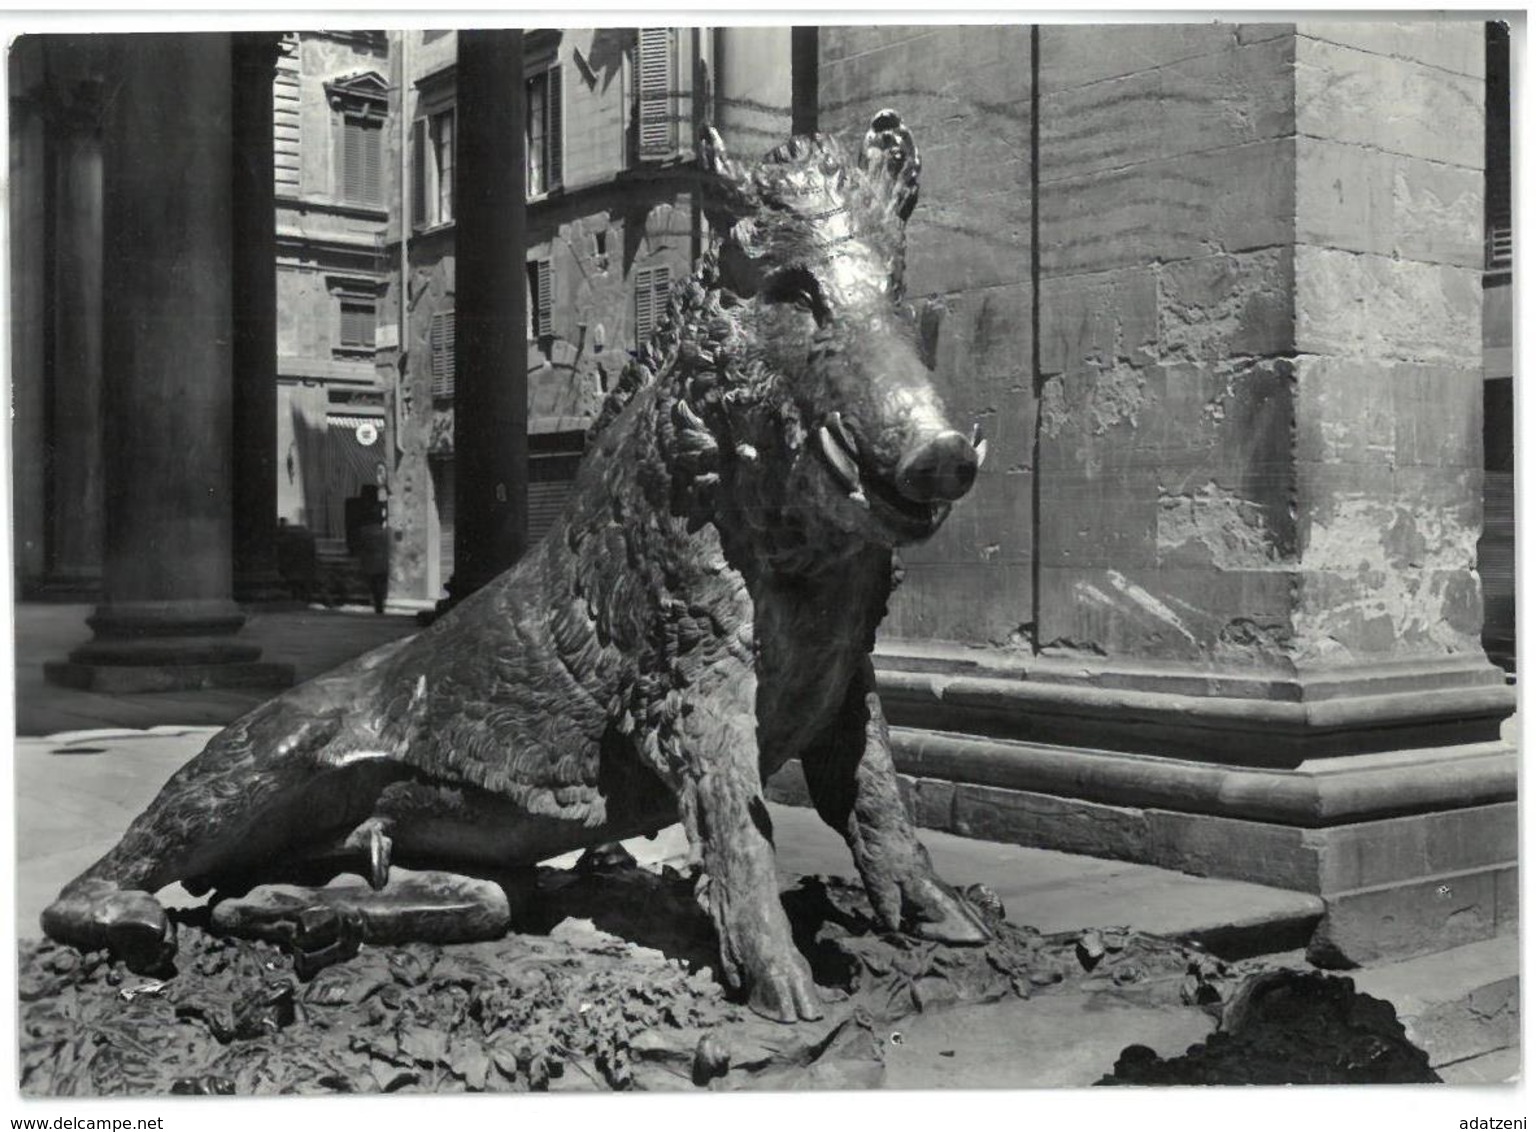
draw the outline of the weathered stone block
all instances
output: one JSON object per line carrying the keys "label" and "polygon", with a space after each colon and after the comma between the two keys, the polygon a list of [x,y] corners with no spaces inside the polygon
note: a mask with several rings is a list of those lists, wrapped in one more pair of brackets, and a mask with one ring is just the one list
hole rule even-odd
{"label": "weathered stone block", "polygon": [[1154,268],[1139,266],[1091,276],[1079,276],[1043,281],[1040,294],[1041,368],[1045,375],[1080,373],[1116,364],[1143,365],[1156,359],[1158,344],[1158,278]]}
{"label": "weathered stone block", "polygon": [[1240,879],[1299,891],[1316,892],[1317,850],[1304,839],[1304,831],[1293,827],[1212,816],[1149,810],[1148,817],[1152,833],[1151,864],[1197,875]]}
{"label": "weathered stone block", "polygon": [[1226,52],[1236,43],[1255,42],[1281,34],[1286,25],[1270,25],[1190,22],[1186,23],[1141,24],[1040,25],[1040,76],[1042,91],[1053,93],[1174,64],[1187,59]]}
{"label": "weathered stone block", "polygon": [[1520,925],[1519,914],[1520,890],[1518,866],[1498,871],[1495,880],[1495,928],[1498,935],[1517,933]]}
{"label": "weathered stone block", "polygon": [[830,70],[832,65],[854,57],[917,40],[934,36],[940,29],[932,25],[867,24],[842,26],[824,26],[819,29],[819,51],[822,64]]}
{"label": "weathered stone block", "polygon": [[1150,477],[1116,470],[1095,475],[1045,474],[1040,506],[1038,559],[1045,565],[1091,567],[1151,567],[1157,559],[1155,532],[1158,515],[1156,485]]}
{"label": "weathered stone block", "polygon": [[1460,74],[1406,59],[1386,56],[1301,36],[1296,41],[1296,127],[1298,134],[1370,146],[1386,151],[1479,169],[1483,162],[1483,78]]}
{"label": "weathered stone block", "polygon": [[1272,38],[1245,47],[1230,37],[1220,50],[1084,86],[1053,90],[1042,81],[1040,125],[1042,180],[1052,180],[1286,135],[1293,131],[1293,38]]}
{"label": "weathered stone block", "polygon": [[949,831],[953,826],[955,783],[944,780],[925,778],[915,778],[913,790],[916,805],[915,820],[922,828]]}
{"label": "weathered stone block", "polygon": [[1485,58],[1483,21],[1454,15],[1445,18],[1400,22],[1358,19],[1346,21],[1307,20],[1294,25],[1298,35],[1385,56],[1414,60],[1476,79],[1483,79]]}
{"label": "weathered stone block", "polygon": [[1306,356],[1294,360],[1296,378],[1295,451],[1297,461],[1339,464],[1369,464],[1390,468],[1396,460],[1397,423],[1393,409],[1392,363],[1370,359]]}
{"label": "weathered stone block", "polygon": [[1103,468],[1145,462],[1126,458],[1134,448],[1142,421],[1155,419],[1166,376],[1159,366],[1135,366],[1121,362],[1101,368],[1089,367],[1051,378],[1043,387],[1040,406],[1041,470],[1054,468],[1077,469],[1091,479]]}
{"label": "weathered stone block", "polygon": [[1220,570],[1262,570],[1292,561],[1295,549],[1294,528],[1289,512],[1289,492],[1273,492],[1274,487],[1284,488],[1288,478],[1282,476],[1280,482],[1254,485],[1271,489],[1272,498],[1258,498],[1226,488],[1212,478],[1199,486],[1181,491],[1162,490],[1159,498],[1156,530],[1157,560],[1161,565],[1188,567],[1210,566]]}
{"label": "weathered stone block", "polygon": [[1355,144],[1310,137],[1297,138],[1297,240],[1302,243],[1480,269],[1483,261],[1483,178],[1480,170],[1444,164]]}
{"label": "weathered stone block", "polygon": [[957,783],[954,798],[953,831],[963,836],[1119,859],[1142,859],[1150,832],[1144,811],[1114,807],[1038,794]]}
{"label": "weathered stone block", "polygon": [[1446,361],[1475,365],[1481,363],[1481,274],[1473,269],[1361,254],[1329,248],[1301,246],[1296,249],[1295,271],[1296,349],[1303,353],[1417,361]]}
{"label": "weathered stone block", "polygon": [[931,639],[975,642],[1014,648],[1028,640],[1026,626],[1033,618],[1031,569],[1027,562],[999,562],[920,564],[908,566],[906,579],[891,598],[890,611],[881,629],[882,639]]}
{"label": "weathered stone block", "polygon": [[1293,338],[1293,252],[1288,246],[1244,253],[1206,257],[1169,264],[1158,273],[1158,349],[1161,360],[1218,360],[1234,355],[1266,355],[1290,352]]}
{"label": "weathered stone block", "polygon": [[1274,139],[1041,183],[1040,190],[1041,272],[1048,276],[1100,271],[1285,244],[1294,240],[1294,139]]}
{"label": "weathered stone block", "polygon": [[1415,883],[1333,894],[1327,898],[1327,911],[1308,950],[1310,956],[1361,965],[1388,958],[1406,958],[1491,938],[1496,934],[1496,894],[1500,869],[1485,870],[1426,878]]}
{"label": "weathered stone block", "polygon": [[1510,864],[1518,854],[1518,813],[1516,804],[1511,802],[1304,831],[1301,842],[1314,852],[1318,872],[1311,890],[1327,895],[1340,891],[1370,888],[1422,877]]}
{"label": "weathered stone block", "polygon": [[1405,364],[1393,368],[1391,393],[1395,428],[1394,444],[1397,466],[1430,469],[1481,470],[1483,462],[1482,425],[1483,375],[1476,366],[1434,366]]}
{"label": "weathered stone block", "polygon": [[1114,569],[1044,566],[1040,570],[1039,638],[1043,647],[1052,645],[1107,656],[1140,657],[1166,662],[1212,663],[1235,668],[1289,667],[1293,572],[1281,569],[1250,570],[1182,569],[1171,567]]}

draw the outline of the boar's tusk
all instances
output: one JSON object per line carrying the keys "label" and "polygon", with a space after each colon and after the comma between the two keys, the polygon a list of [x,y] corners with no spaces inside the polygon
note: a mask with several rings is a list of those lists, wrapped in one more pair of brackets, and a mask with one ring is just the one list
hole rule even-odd
{"label": "boar's tusk", "polygon": [[987,441],[984,437],[974,445],[974,449],[976,456],[976,468],[979,471],[985,461],[987,453]]}
{"label": "boar's tusk", "polygon": [[823,455],[828,465],[847,491],[854,493],[861,492],[861,481],[857,467],[852,458],[835,438],[825,424],[817,432],[817,439]]}

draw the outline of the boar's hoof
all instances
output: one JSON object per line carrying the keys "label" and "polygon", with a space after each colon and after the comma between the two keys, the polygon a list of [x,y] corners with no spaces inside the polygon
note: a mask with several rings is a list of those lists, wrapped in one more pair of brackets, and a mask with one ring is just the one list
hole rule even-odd
{"label": "boar's hoof", "polygon": [[908,933],[923,939],[955,945],[977,945],[991,941],[993,934],[980,914],[963,898],[936,880],[926,880],[914,886],[915,890],[906,892],[908,913],[906,928]]}
{"label": "boar's hoof", "polygon": [[788,964],[773,964],[760,971],[753,982],[746,1005],[754,1012],[770,1020],[787,1023],[818,1020],[823,1014],[820,994],[805,963],[797,957]]}
{"label": "boar's hoof", "polygon": [[153,975],[168,969],[177,951],[175,928],[165,911],[152,895],[144,891],[118,889],[108,884],[87,882],[73,887],[45,910],[42,916],[42,926],[49,936],[84,951],[106,948],[137,974]]}

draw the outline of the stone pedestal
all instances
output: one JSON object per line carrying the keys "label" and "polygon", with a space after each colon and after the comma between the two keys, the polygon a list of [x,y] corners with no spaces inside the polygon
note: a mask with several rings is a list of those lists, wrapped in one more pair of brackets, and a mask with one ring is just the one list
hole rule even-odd
{"label": "stone pedestal", "polygon": [[234,150],[233,161],[233,302],[234,598],[246,604],[286,603],[292,599],[277,568],[276,448],[277,442],[276,354],[277,347],[276,257],[273,119],[273,85],[281,38],[277,33],[243,33],[232,36]]}
{"label": "stone pedestal", "polygon": [[[1474,557],[1481,520],[1482,24],[1187,25],[1004,29],[1019,57],[1033,58],[1032,125],[1032,170],[1013,192],[1034,199],[1032,257],[1026,225],[984,227],[968,269],[1029,260],[1037,402],[986,395],[1021,516],[1033,489],[1033,544],[1025,599],[1009,551],[1018,526],[997,523],[983,482],[949,522],[994,530],[992,550],[948,564],[921,550],[917,597],[897,598],[880,657],[882,689],[914,809],[924,824],[976,836],[1150,862],[1321,893],[1329,908],[1313,953],[1336,963],[1433,950],[1515,928],[1515,756],[1499,734],[1515,698],[1480,646],[1481,601]],[[942,90],[967,111],[908,119],[925,153],[925,200],[915,216],[910,274],[924,273],[923,211],[945,209],[926,181],[950,148],[993,206],[1007,198],[986,147],[1021,121],[992,103],[984,87]],[[999,29],[823,29],[823,112],[880,96],[883,61],[970,35],[964,58],[989,60]],[[963,609],[943,606],[939,593],[976,595]],[[969,117],[970,142],[946,125]],[[980,314],[961,324],[996,334]]]}
{"label": "stone pedestal", "polygon": [[524,186],[525,181],[522,31],[461,31],[458,41],[458,163],[455,173],[457,351],[454,400],[454,600],[460,600],[511,566],[525,550],[527,537],[527,375]]}
{"label": "stone pedestal", "polygon": [[231,363],[231,49],[227,34],[117,35],[101,43],[111,98],[103,127],[104,186],[103,357],[111,360],[101,388],[106,489],[103,600],[89,620],[96,637],[62,664],[48,665],[49,679],[73,686],[128,691],[252,684],[283,686],[292,682],[292,666],[257,662],[251,648],[232,638],[245,618],[231,597],[232,368]]}

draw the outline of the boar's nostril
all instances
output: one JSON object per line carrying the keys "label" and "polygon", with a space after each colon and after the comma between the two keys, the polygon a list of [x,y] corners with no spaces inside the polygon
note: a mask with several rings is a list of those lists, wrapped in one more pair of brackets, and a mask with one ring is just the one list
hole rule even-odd
{"label": "boar's nostril", "polygon": [[950,430],[928,439],[903,457],[897,469],[896,484],[902,495],[915,502],[949,502],[961,498],[972,486],[978,469],[977,454],[971,443],[961,433]]}

